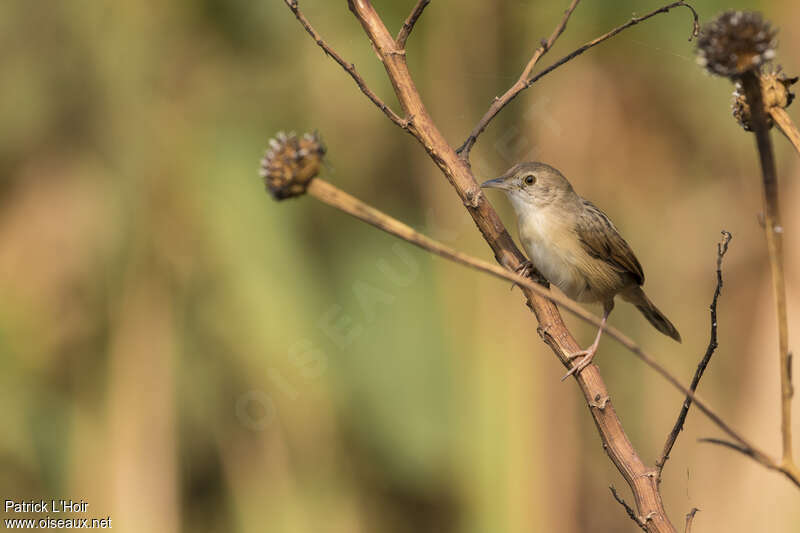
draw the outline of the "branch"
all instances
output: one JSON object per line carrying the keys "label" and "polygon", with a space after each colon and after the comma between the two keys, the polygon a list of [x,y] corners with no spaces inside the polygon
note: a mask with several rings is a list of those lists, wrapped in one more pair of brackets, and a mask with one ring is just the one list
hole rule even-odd
{"label": "branch", "polygon": [[[769,469],[780,471],[780,466],[768,456],[760,454],[761,452],[748,446],[720,439],[712,438],[702,438],[697,441],[719,445],[739,452],[755,460]],[[798,484],[798,480],[792,480],[797,484]]]}
{"label": "branch", "polygon": [[714,438],[698,439],[698,442],[705,442],[720,445],[737,451],[751,458],[768,469],[783,473],[790,481],[800,488],[800,472],[795,465],[785,465],[778,462],[762,452],[747,445],[732,442]]}
{"label": "branch", "polygon": [[638,527],[644,531],[648,531],[645,522],[638,517],[635,512],[630,506],[617,492],[614,486],[612,484],[609,488],[615,500],[621,505],[622,505],[631,520],[635,522]]}
{"label": "branch", "polygon": [[[732,237],[730,233],[722,230],[723,239],[717,246],[716,274],[717,282],[710,308],[710,337],[707,349],[697,368],[690,386],[690,391],[694,393],[710,360],[718,345],[717,336],[717,303],[723,285],[722,272],[722,260],[728,249],[729,243]],[[674,426],[667,438],[662,454],[656,462],[658,480],[660,482],[663,469],[678,436],[684,425],[692,400],[691,396],[687,396]]]}
{"label": "branch", "polygon": [[782,461],[783,465],[796,468],[793,458],[791,424],[791,404],[792,394],[791,371],[788,344],[788,326],[783,265],[783,227],[780,220],[778,196],[777,170],[764,105],[761,83],[757,73],[751,70],[742,74],[741,79],[743,89],[751,111],[751,119],[761,163],[764,207],[764,224],[771,269],[778,325],[779,356],[781,381],[781,398]]}
{"label": "branch", "polygon": [[697,36],[699,32],[699,16],[693,7],[684,1],[673,2],[640,17],[634,17],[627,22],[585,44],[546,68],[533,77],[529,77],[534,65],[538,60],[549,48],[561,32],[578,1],[573,1],[560,24],[547,43],[543,43],[544,51],[541,47],[528,64],[519,79],[503,96],[496,98],[487,111],[458,150],[464,160],[468,160],[470,152],[478,137],[498,113],[524,90],[530,87],[537,81],[554,70],[575,58],[591,48],[613,37],[626,29],[661,13],[666,13],[676,7],[686,7],[692,11],[693,19],[693,30],[689,40]]}
{"label": "branch", "polygon": [[407,40],[417,21],[426,7],[427,7],[431,0],[419,0],[411,13],[404,23],[396,38],[396,44],[399,49],[405,49]]}
{"label": "branch", "polygon": [[798,487],[800,487],[800,470],[793,464],[788,465],[780,463],[762,452],[749,446],[714,438],[698,439],[698,442],[705,442],[720,445],[737,451],[751,458],[768,469],[783,473],[788,479]]}
{"label": "branch", "polygon": [[358,73],[353,63],[348,63],[334,50],[324,41],[301,12],[297,0],[284,0],[297,19],[306,31],[323,51],[327,55],[339,64],[353,79],[363,93],[394,123],[404,129],[408,130],[408,122],[401,118],[390,108],[369,88],[364,80]]}
{"label": "branch", "polygon": [[523,90],[533,69],[540,59],[551,49],[555,42],[565,29],[570,17],[580,0],[572,0],[559,23],[546,41],[542,40],[541,45],[535,52],[523,70],[517,81],[502,97],[496,98],[486,113],[473,130],[468,138],[457,151],[463,159],[468,160],[470,151],[477,139],[497,113]]}

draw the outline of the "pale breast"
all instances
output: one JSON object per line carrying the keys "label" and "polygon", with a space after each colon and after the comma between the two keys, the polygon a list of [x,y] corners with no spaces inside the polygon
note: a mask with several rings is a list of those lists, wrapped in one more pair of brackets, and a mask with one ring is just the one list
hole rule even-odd
{"label": "pale breast", "polygon": [[580,244],[572,224],[559,214],[549,213],[545,210],[534,210],[519,219],[519,233],[522,244],[530,260],[548,281],[573,300],[584,302],[601,302],[610,299],[621,289],[622,281],[618,273],[608,264],[590,256]]}

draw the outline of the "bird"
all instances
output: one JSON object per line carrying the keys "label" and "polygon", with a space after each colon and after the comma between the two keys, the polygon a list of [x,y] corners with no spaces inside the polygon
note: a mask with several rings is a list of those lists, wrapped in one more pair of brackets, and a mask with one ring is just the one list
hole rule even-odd
{"label": "bird", "polygon": [[658,331],[681,343],[681,336],[670,320],[655,306],[642,289],[645,279],[643,270],[633,251],[606,214],[591,202],[580,196],[561,172],[548,164],[537,162],[524,162],[516,165],[500,176],[482,183],[481,188],[503,190],[516,212],[520,240],[529,259],[517,271],[528,277],[534,268],[552,285],[557,287],[573,301],[589,303],[600,303],[603,307],[601,323],[594,341],[587,349],[571,354],[570,360],[581,358],[562,379],[582,370],[591,363],[597,351],[600,339],[614,305],[614,298],[618,295],[625,301],[632,303]]}

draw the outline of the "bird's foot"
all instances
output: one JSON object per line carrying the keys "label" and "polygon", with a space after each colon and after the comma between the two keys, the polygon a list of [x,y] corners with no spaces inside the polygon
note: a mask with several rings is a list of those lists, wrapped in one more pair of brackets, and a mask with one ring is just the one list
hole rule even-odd
{"label": "bird's foot", "polygon": [[593,345],[588,349],[579,351],[574,354],[570,355],[569,359],[571,360],[580,358],[561,379],[563,381],[573,374],[578,374],[591,363],[597,352],[597,346]]}
{"label": "bird's foot", "polygon": [[[532,273],[534,272],[534,268],[533,263],[529,260],[527,260],[522,263],[515,269],[515,273],[521,276],[521,277],[530,278]],[[510,291],[516,286],[518,286],[518,282],[513,282]]]}

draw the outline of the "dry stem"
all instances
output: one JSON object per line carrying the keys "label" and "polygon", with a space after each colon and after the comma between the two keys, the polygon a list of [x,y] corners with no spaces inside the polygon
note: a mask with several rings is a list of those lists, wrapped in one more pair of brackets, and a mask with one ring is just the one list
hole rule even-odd
{"label": "dry stem", "polygon": [[301,12],[297,0],[284,0],[297,19],[306,31],[323,51],[341,66],[352,78],[356,83],[361,91],[393,122],[406,130],[408,124],[401,118],[390,108],[369,88],[364,80],[357,71],[354,64],[346,62],[337,52],[324,41]]}
{"label": "dry stem", "polygon": [[[728,249],[729,243],[732,237],[730,233],[722,230],[723,239],[717,246],[716,275],[717,281],[716,286],[710,307],[710,334],[708,347],[696,370],[690,386],[690,391],[694,393],[710,360],[718,345],[717,336],[717,309],[718,299],[723,285],[722,272],[722,260]],[[683,428],[692,400],[691,396],[687,396],[674,426],[667,438],[663,451],[656,463],[659,483],[660,482],[664,466],[680,432]]]}
{"label": "dry stem", "polygon": [[638,527],[644,531],[648,531],[646,525],[646,521],[639,517],[631,506],[619,495],[617,491],[612,484],[609,488],[614,498],[625,510],[628,515],[631,519]]}
{"label": "dry stem", "polygon": [[535,76],[530,77],[531,72],[540,58],[549,50],[565,28],[568,20],[577,5],[578,0],[573,0],[561,21],[548,40],[542,43],[526,66],[516,83],[500,97],[496,98],[465,141],[457,151],[464,160],[468,160],[470,152],[478,137],[485,129],[494,117],[509,103],[524,90],[530,87],[537,81],[554,70],[575,58],[591,48],[613,37],[626,29],[661,13],[665,13],[676,7],[686,7],[692,11],[693,17],[693,29],[690,40],[698,35],[699,29],[699,16],[692,6],[683,1],[673,2],[640,17],[634,17],[624,24],[590,41],[557,61],[543,70]]}
{"label": "dry stem", "polygon": [[406,42],[417,21],[426,7],[427,7],[431,0],[418,0],[418,2],[407,19],[404,23],[396,39],[397,47],[400,49],[405,49]]}
{"label": "dry stem", "polygon": [[798,470],[793,460],[791,420],[791,401],[792,397],[791,366],[788,344],[788,327],[783,266],[783,227],[780,220],[778,193],[777,173],[764,105],[761,84],[757,73],[752,70],[742,75],[741,80],[743,89],[751,111],[751,120],[761,161],[764,211],[764,226],[771,269],[778,324],[779,358],[781,382],[781,397],[782,465],[790,469]]}
{"label": "dry stem", "polygon": [[457,151],[465,161],[469,159],[470,152],[478,137],[484,130],[492,119],[511,101],[526,88],[530,75],[538,61],[551,49],[555,42],[565,29],[568,21],[580,0],[573,0],[560,21],[547,40],[542,39],[541,45],[537,49],[523,70],[518,79],[500,98],[496,97],[490,107],[472,131],[467,139]]}

